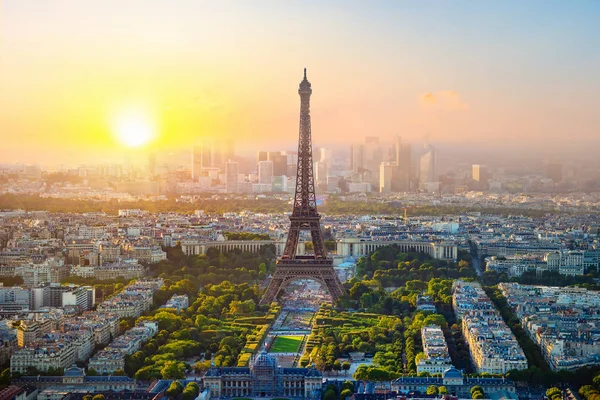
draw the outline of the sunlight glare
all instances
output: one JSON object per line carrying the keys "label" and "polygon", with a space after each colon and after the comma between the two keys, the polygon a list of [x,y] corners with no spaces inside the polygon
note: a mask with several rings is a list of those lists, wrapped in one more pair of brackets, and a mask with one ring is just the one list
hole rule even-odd
{"label": "sunlight glare", "polygon": [[142,112],[129,112],[119,115],[116,119],[114,126],[115,133],[120,142],[129,147],[138,147],[146,144],[154,138],[155,130],[150,118]]}

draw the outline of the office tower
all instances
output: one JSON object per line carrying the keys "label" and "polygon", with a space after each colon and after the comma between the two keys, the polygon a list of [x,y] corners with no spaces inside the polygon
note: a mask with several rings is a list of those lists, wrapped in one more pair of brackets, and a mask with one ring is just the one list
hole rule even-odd
{"label": "office tower", "polygon": [[383,160],[383,151],[379,141],[379,137],[371,136],[365,138],[365,143],[363,147],[363,160],[364,168],[370,171],[372,175],[372,180],[376,186],[379,182],[379,173],[380,165]]}
{"label": "office tower", "polygon": [[207,163],[203,161],[203,167],[209,167],[218,168],[222,171],[226,166],[226,162],[234,158],[234,152],[233,141],[229,140],[222,139],[218,139],[211,142],[209,146],[206,145],[207,151],[210,156],[209,162]]}
{"label": "office tower", "polygon": [[331,163],[333,159],[333,150],[329,148],[321,148],[320,151],[320,161],[327,162]]}
{"label": "office tower", "polygon": [[384,160],[384,152],[379,141],[379,137],[373,136],[366,136],[364,144],[356,144],[351,147],[351,166],[356,178],[361,180],[370,182],[375,187],[379,186],[380,165]]}
{"label": "office tower", "polygon": [[395,136],[394,146],[395,154],[394,160],[396,163],[396,165],[400,165],[400,161],[402,157],[401,151],[402,145],[402,141],[400,136]]}
{"label": "office tower", "polygon": [[287,154],[283,154],[279,151],[280,152],[268,152],[267,159],[273,163],[273,176],[282,176],[287,175],[288,161]]}
{"label": "office tower", "polygon": [[395,155],[397,167],[394,176],[393,183],[393,191],[402,192],[411,190],[411,181],[413,176],[412,169],[412,149],[410,143],[402,143],[400,137],[396,137],[395,146]]}
{"label": "office tower", "polygon": [[549,179],[552,179],[554,183],[557,183],[562,181],[562,165],[557,163],[549,163],[545,165],[545,177]]}
{"label": "office tower", "polygon": [[197,181],[200,176],[200,172],[202,168],[202,146],[194,146],[192,150],[191,165],[191,176],[192,180]]}
{"label": "office tower", "polygon": [[437,170],[437,153],[435,147],[428,145],[425,152],[421,156],[419,162],[419,176],[420,188],[422,189],[427,185],[424,185],[428,182],[434,182],[438,181]]}
{"label": "office tower", "polygon": [[321,161],[315,161],[314,164],[314,179],[317,185],[328,182],[327,181],[326,163]]}
{"label": "office tower", "polygon": [[196,181],[202,176],[202,170],[206,168],[210,168],[212,163],[211,161],[212,157],[212,148],[208,145],[204,144],[200,145],[194,146],[192,151],[191,174],[193,180]]}
{"label": "office tower", "polygon": [[259,164],[258,172],[259,178],[259,183],[262,184],[270,184],[272,183],[273,173],[273,162],[271,161],[260,161]]}
{"label": "office tower", "polygon": [[352,152],[351,156],[352,162],[352,169],[353,173],[362,173],[365,168],[364,163],[364,145],[360,144],[352,145]]}
{"label": "office tower", "polygon": [[320,151],[320,159],[319,161],[325,164],[325,174],[329,176],[333,163],[333,153],[332,149],[328,148],[321,148]]}
{"label": "office tower", "polygon": [[382,193],[391,193],[393,189],[394,177],[394,173],[396,169],[397,171],[397,166],[395,162],[382,162],[380,165],[380,170],[379,177],[380,175],[379,190]]}
{"label": "office tower", "polygon": [[226,163],[226,193],[238,193],[238,174],[239,166],[238,162],[230,161]]}
{"label": "office tower", "polygon": [[264,151],[259,151],[257,154],[257,163],[261,162],[262,161],[268,161],[268,152]]}
{"label": "office tower", "polygon": [[485,165],[473,164],[472,167],[472,178],[475,183],[475,188],[478,190],[483,190],[487,189],[488,180],[490,179],[490,175],[486,166]]}

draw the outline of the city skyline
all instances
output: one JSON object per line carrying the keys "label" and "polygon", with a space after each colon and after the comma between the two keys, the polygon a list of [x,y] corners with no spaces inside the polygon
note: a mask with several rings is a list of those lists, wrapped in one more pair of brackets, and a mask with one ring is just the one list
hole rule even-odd
{"label": "city skyline", "polygon": [[[594,23],[600,7],[592,1],[572,4],[536,2],[495,4],[380,2],[367,6],[359,2],[295,3],[260,2],[250,5],[243,2],[208,3],[184,2],[91,2],[60,1],[50,4],[6,1],[0,15],[2,38],[0,69],[0,132],[4,143],[0,155],[3,161],[48,164],[68,160],[75,162],[121,158],[151,151],[177,151],[217,137],[234,140],[238,151],[292,148],[297,128],[295,96],[289,94],[300,68],[307,67],[319,89],[315,93],[313,118],[321,145],[328,147],[374,135],[390,140],[397,135],[412,143],[430,132],[433,143],[449,146],[532,149],[549,153],[596,144],[600,121],[594,107],[600,57],[590,49],[599,29]],[[311,24],[303,24],[306,14]]]}

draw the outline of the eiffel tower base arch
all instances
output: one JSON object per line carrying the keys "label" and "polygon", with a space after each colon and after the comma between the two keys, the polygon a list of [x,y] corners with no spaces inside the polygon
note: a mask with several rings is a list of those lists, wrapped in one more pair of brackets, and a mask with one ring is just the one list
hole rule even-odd
{"label": "eiffel tower base arch", "polygon": [[278,294],[288,286],[292,281],[300,279],[309,279],[319,282],[328,292],[334,302],[344,293],[344,288],[337,275],[333,267],[333,263],[331,259],[320,260],[316,262],[312,260],[310,263],[303,263],[302,260],[294,259],[296,260],[278,260],[276,270],[266,289],[263,296],[260,301],[260,305],[264,305],[269,304],[277,299]]}

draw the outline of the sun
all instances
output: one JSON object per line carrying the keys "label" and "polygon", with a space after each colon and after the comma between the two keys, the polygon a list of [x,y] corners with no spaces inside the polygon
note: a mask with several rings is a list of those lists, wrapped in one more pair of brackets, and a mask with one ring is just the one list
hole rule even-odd
{"label": "sun", "polygon": [[155,133],[155,129],[150,117],[141,112],[127,112],[117,116],[114,123],[114,132],[119,141],[129,147],[140,147],[150,142],[154,137]]}

